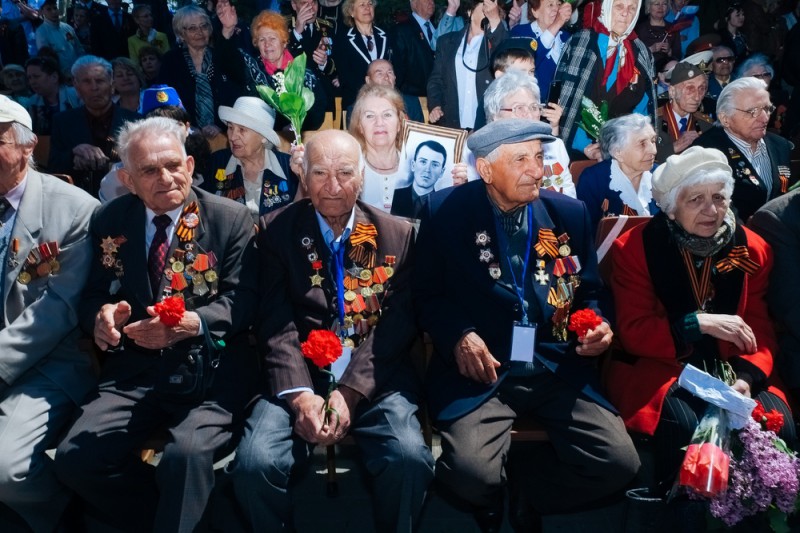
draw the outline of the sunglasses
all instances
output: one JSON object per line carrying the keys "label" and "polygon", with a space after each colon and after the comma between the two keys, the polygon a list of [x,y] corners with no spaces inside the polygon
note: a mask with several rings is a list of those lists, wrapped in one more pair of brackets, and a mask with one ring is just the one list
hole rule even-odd
{"label": "sunglasses", "polygon": [[724,57],[719,57],[714,60],[717,63],[723,63],[734,62],[735,60],[735,56],[722,56]]}

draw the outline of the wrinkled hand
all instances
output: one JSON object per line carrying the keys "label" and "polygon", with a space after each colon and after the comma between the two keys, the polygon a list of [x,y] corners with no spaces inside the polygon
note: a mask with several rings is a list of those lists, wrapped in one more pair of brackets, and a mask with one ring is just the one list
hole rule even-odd
{"label": "wrinkled hand", "polygon": [[95,319],[95,325],[93,334],[95,342],[100,349],[104,351],[119,344],[121,337],[121,328],[130,319],[131,313],[131,306],[124,300],[114,304],[106,304],[102,306]]}
{"label": "wrinkled hand", "polygon": [[469,332],[461,338],[454,349],[454,353],[459,372],[464,376],[479,382],[487,384],[494,383],[497,379],[497,374],[496,369],[500,367],[501,363],[496,360],[489,351],[487,346],[477,333],[473,332]]}
{"label": "wrinkled hand", "polygon": [[468,180],[468,168],[466,163],[462,162],[455,164],[451,172],[452,174],[453,185],[456,186],[465,184]]}
{"label": "wrinkled hand", "polygon": [[745,381],[738,378],[732,386],[732,388],[743,395],[747,397],[751,397],[751,390],[750,385]]}
{"label": "wrinkled hand", "polygon": [[455,17],[460,6],[460,0],[447,0],[447,5],[446,14]]}
{"label": "wrinkled hand", "polygon": [[703,334],[708,334],[715,338],[733,343],[738,349],[747,354],[754,353],[757,349],[757,343],[754,333],[751,328],[740,316],[736,315],[701,313],[697,313],[697,317],[700,329]]}
{"label": "wrinkled hand", "polygon": [[73,162],[76,169],[83,170],[93,170],[104,169],[109,164],[109,158],[104,154],[100,148],[86,143],[75,146],[77,147],[73,148]]}
{"label": "wrinkled hand", "polygon": [[231,5],[223,6],[218,2],[216,12],[219,20],[222,26],[222,31],[225,38],[230,38],[238,22],[238,16],[235,8]]}
{"label": "wrinkled hand", "polygon": [[441,106],[437,106],[429,112],[429,123],[434,123],[439,121],[440,119],[444,114],[442,110]]}
{"label": "wrinkled hand", "polygon": [[563,113],[563,107],[555,103],[547,103],[542,107],[541,116],[547,119],[553,130],[553,135],[558,135],[559,129],[560,119]]}
{"label": "wrinkled hand", "polygon": [[303,168],[304,155],[305,151],[304,145],[293,145],[290,150],[290,168],[292,172],[302,179],[304,175]]}
{"label": "wrinkled hand", "polygon": [[182,340],[199,335],[200,327],[200,319],[197,313],[189,311],[185,312],[179,323],[173,327],[166,326],[160,320],[154,306],[149,306],[146,310],[151,318],[141,320],[125,326],[122,331],[139,346],[143,348],[156,350],[166,348],[173,345]]}
{"label": "wrinkled hand", "polygon": [[596,142],[591,144],[584,148],[584,154],[590,159],[600,162],[602,161],[602,153],[600,149],[599,143]]}
{"label": "wrinkled hand", "polygon": [[592,357],[600,355],[606,351],[610,347],[613,337],[613,333],[608,323],[602,322],[599,326],[594,329],[588,331],[585,337],[581,337],[578,339],[580,343],[576,348],[576,352],[581,356]]}
{"label": "wrinkled hand", "polygon": [[296,16],[294,29],[298,34],[302,34],[303,30],[307,24],[311,23],[316,17],[316,2],[307,2],[301,7]]}
{"label": "wrinkled hand", "polygon": [[312,58],[315,64],[317,64],[321,71],[324,69],[327,63],[328,59],[326,44],[324,42],[327,38],[322,38],[318,46],[312,54]]}
{"label": "wrinkled hand", "polygon": [[571,19],[573,7],[571,3],[565,2],[559,7],[557,16],[554,22],[555,28],[551,26],[550,30],[555,29],[553,36]]}
{"label": "wrinkled hand", "polygon": [[328,402],[329,408],[335,409],[336,413],[330,413],[328,419],[324,421],[323,430],[323,434],[327,433],[327,437],[320,440],[319,444],[325,446],[336,443],[346,436],[351,425],[352,416],[358,403],[362,397],[358,393],[346,386],[341,386],[332,392]]}
{"label": "wrinkled hand", "polygon": [[678,140],[673,143],[673,149],[676,154],[680,153],[689,147],[700,135],[695,131],[691,130],[683,133]]}
{"label": "wrinkled hand", "polygon": [[304,391],[287,395],[285,399],[295,415],[294,432],[307,442],[315,444],[319,443],[321,437],[323,425],[323,411],[324,399],[308,391]]}

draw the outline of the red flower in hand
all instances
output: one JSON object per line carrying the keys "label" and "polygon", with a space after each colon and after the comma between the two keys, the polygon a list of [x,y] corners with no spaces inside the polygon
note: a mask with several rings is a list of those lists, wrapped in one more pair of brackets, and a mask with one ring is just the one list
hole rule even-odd
{"label": "red flower in hand", "polygon": [[337,335],[329,330],[312,330],[309,335],[306,341],[301,344],[301,350],[304,356],[312,361],[317,367],[322,368],[331,364],[339,358],[342,354],[342,347],[341,342]]}
{"label": "red flower in hand", "polygon": [[173,327],[179,324],[185,312],[185,302],[183,298],[176,296],[170,296],[155,305],[155,310],[163,324],[169,327]]}
{"label": "red flower in hand", "polygon": [[576,333],[579,338],[584,337],[588,331],[597,327],[602,323],[602,319],[591,309],[586,309],[577,311],[571,315],[569,322],[568,329]]}

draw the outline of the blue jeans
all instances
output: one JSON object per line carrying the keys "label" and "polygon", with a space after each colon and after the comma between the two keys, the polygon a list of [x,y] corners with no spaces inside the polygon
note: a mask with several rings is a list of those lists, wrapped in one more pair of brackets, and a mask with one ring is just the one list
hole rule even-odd
{"label": "blue jeans", "polygon": [[[417,406],[406,393],[395,392],[373,403],[362,402],[356,410],[349,433],[353,436],[360,451],[363,464],[373,482],[372,490],[375,525],[378,531],[411,531],[415,527],[421,512],[427,488],[433,477],[433,461],[430,451],[423,441],[419,424],[415,416]],[[281,531],[291,514],[288,486],[294,465],[307,461],[314,446],[293,434],[294,415],[285,401],[275,398],[261,398],[246,423],[244,436],[236,451],[236,458],[230,471],[237,500],[244,510],[251,527],[254,531]]]}

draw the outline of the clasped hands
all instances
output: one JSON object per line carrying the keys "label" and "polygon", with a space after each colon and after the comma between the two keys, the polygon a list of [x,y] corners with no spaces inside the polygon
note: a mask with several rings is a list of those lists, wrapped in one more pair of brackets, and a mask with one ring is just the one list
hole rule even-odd
{"label": "clasped hands", "polygon": [[102,351],[119,345],[123,333],[144,349],[156,350],[166,348],[173,345],[182,340],[200,335],[200,317],[194,312],[186,311],[180,322],[175,327],[168,327],[161,322],[154,307],[150,306],[146,308],[149,318],[126,324],[131,316],[131,305],[124,300],[117,303],[104,305],[96,315],[94,331],[95,342]]}
{"label": "clasped hands", "polygon": [[[454,349],[454,353],[458,369],[460,374],[475,381],[487,384],[494,383],[497,379],[497,369],[502,365],[491,353],[483,340],[475,331],[467,333],[459,340]],[[596,328],[588,331],[586,336],[578,338],[579,344],[576,348],[576,353],[581,356],[592,357],[600,355],[610,347],[613,337],[613,333],[607,322],[603,322]]]}
{"label": "clasped hands", "polygon": [[324,408],[325,400],[321,396],[305,391],[288,394],[284,398],[295,415],[294,432],[307,442],[324,446],[335,444],[347,435],[351,424],[351,416],[361,398],[360,394],[351,388],[344,386],[340,386],[331,393],[328,403],[328,408],[335,411],[327,417]]}

